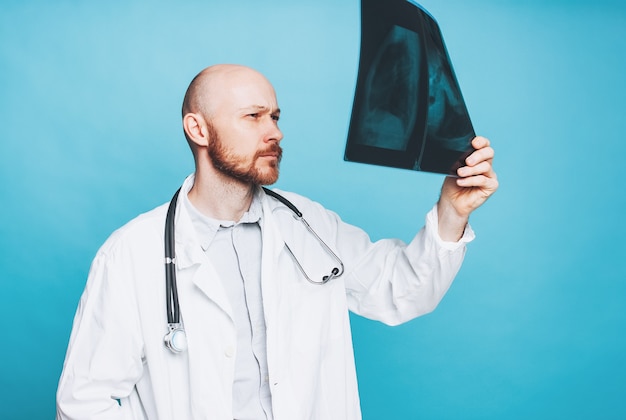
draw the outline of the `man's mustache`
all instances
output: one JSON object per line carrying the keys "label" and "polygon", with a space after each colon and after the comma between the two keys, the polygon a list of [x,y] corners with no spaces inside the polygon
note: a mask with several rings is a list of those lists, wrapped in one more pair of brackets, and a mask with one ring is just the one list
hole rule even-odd
{"label": "man's mustache", "polygon": [[258,157],[266,155],[276,155],[279,162],[282,158],[282,155],[283,151],[279,144],[277,143],[271,143],[270,146],[265,149],[258,152],[257,152],[256,156]]}

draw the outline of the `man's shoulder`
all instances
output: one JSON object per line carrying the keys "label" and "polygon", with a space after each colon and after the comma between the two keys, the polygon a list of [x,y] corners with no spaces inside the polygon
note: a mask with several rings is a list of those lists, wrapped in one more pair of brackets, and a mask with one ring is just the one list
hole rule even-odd
{"label": "man's shoulder", "polygon": [[149,243],[154,242],[158,244],[162,242],[164,234],[164,224],[168,205],[166,203],[144,213],[140,214],[126,223],[111,234],[100,248],[99,253],[107,253],[112,251],[121,247],[128,247],[132,248],[140,246],[144,246]]}

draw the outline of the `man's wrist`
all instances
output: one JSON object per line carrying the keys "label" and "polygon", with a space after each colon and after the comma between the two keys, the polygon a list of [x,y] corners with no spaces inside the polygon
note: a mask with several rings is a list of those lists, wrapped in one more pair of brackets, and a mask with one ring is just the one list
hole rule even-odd
{"label": "man's wrist", "polygon": [[453,206],[441,200],[437,203],[438,225],[438,232],[441,239],[445,241],[456,242],[462,238],[469,219],[469,216],[460,215]]}

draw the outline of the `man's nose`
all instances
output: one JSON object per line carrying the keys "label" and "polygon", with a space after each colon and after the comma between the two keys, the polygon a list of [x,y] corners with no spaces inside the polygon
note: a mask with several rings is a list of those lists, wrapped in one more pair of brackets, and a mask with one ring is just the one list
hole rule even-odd
{"label": "man's nose", "polygon": [[283,134],[279,127],[278,127],[277,123],[274,119],[270,119],[271,123],[269,123],[268,131],[266,135],[266,140],[264,141],[273,141],[280,142],[283,138]]}

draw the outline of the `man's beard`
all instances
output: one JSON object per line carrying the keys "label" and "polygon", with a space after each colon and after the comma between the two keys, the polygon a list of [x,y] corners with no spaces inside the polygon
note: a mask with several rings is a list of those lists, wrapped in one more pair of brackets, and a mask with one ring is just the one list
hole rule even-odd
{"label": "man's beard", "polygon": [[[256,152],[253,158],[247,163],[247,157],[237,155],[227,148],[215,130],[211,126],[210,133],[211,140],[208,153],[214,167],[222,173],[243,183],[257,185],[271,185],[277,181],[279,174],[279,164],[282,157],[282,149],[277,142],[271,142],[267,148]],[[255,166],[259,158],[268,153],[273,153],[277,155],[276,161],[269,165],[265,172]]]}

